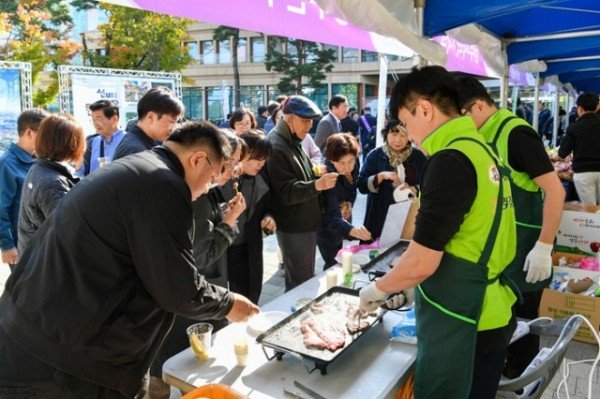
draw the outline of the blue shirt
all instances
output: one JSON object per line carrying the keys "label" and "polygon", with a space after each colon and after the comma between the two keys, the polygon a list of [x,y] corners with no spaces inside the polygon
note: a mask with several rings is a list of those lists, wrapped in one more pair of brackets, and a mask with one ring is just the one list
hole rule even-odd
{"label": "blue shirt", "polygon": [[101,155],[100,154],[101,145],[103,144],[104,148],[104,157],[108,157],[112,161],[117,148],[124,136],[124,131],[119,130],[112,134],[108,142],[102,134],[92,139],[91,146],[90,169],[90,173],[96,170],[100,167],[99,164],[98,159]]}
{"label": "blue shirt", "polygon": [[19,209],[23,183],[29,171],[35,160],[33,156],[21,148],[13,142],[0,158],[0,250],[9,250],[17,247],[17,234]]}

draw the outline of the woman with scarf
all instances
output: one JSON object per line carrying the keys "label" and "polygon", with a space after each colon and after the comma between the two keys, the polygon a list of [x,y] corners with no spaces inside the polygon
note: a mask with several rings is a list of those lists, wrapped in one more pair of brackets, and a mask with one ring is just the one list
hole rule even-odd
{"label": "woman with scarf", "polygon": [[373,240],[380,237],[387,214],[388,207],[394,203],[393,193],[396,187],[404,184],[410,187],[416,187],[419,183],[420,178],[426,158],[422,152],[412,147],[408,139],[408,133],[399,120],[393,119],[387,122],[382,132],[384,144],[369,153],[358,177],[358,187],[360,192],[368,195],[364,225],[371,233]]}
{"label": "woman with scarf", "polygon": [[326,164],[328,172],[335,172],[339,174],[336,184],[332,189],[323,192],[325,203],[325,213],[322,218],[321,230],[318,232],[317,239],[318,248],[325,262],[324,270],[336,264],[336,253],[342,248],[343,239],[350,239],[371,240],[371,234],[368,229],[363,226],[352,226],[352,208],[356,198],[357,181],[359,169],[358,153],[359,147],[357,138],[349,133],[335,133],[329,137],[326,143],[326,152],[328,157]]}

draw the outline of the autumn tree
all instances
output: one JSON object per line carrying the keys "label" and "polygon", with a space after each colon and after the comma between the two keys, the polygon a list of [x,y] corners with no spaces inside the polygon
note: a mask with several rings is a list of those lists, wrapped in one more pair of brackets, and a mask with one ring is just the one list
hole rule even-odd
{"label": "autumn tree", "polygon": [[302,89],[303,81],[305,81],[311,86],[315,88],[321,85],[322,80],[325,79],[325,72],[330,72],[333,68],[333,62],[336,58],[335,52],[331,49],[320,49],[317,43],[302,40],[290,39],[274,36],[269,36],[265,64],[267,71],[274,71],[284,74],[277,86],[280,92],[302,94]]}
{"label": "autumn tree", "polygon": [[214,30],[213,37],[214,40],[219,41],[230,40],[231,46],[232,62],[234,86],[233,95],[233,102],[236,109],[240,107],[240,78],[238,62],[238,55],[237,51],[239,39],[239,29],[223,26],[219,26]]}
{"label": "autumn tree", "polygon": [[143,10],[106,4],[100,6],[108,12],[108,23],[100,25],[98,28],[102,35],[101,44],[105,50],[103,56],[89,50],[84,53],[84,58],[94,66],[126,69],[160,71],[180,71],[192,61],[192,57],[188,53],[188,49],[181,44],[186,41],[188,37],[186,29],[193,22],[188,19],[178,18]]}
{"label": "autumn tree", "polygon": [[[7,60],[28,62],[32,63],[32,78],[35,89],[33,93],[33,101],[35,105],[46,105],[54,101],[59,89],[57,80],[56,65],[67,64],[79,49],[79,45],[73,41],[67,38],[72,27],[72,23],[67,3],[60,0],[1,0],[0,5],[0,59]],[[48,69],[54,69],[50,73],[51,83],[44,89],[35,86],[39,81],[40,73]]]}

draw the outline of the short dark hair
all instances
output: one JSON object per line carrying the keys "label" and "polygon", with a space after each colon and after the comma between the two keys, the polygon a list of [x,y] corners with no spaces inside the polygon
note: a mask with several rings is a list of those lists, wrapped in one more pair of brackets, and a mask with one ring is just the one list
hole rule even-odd
{"label": "short dark hair", "polygon": [[246,145],[245,141],[238,136],[236,134],[232,129],[226,128],[221,128],[226,137],[229,142],[231,150],[231,156],[240,148],[240,159],[244,159],[248,150],[248,146]]}
{"label": "short dark hair", "polygon": [[585,92],[580,94],[576,101],[576,105],[583,108],[584,111],[589,112],[595,112],[597,108],[599,103],[599,98],[597,93],[591,92]]}
{"label": "short dark hair", "polygon": [[458,104],[461,109],[466,107],[468,104],[477,100],[481,100],[490,105],[495,105],[494,101],[489,94],[485,86],[480,81],[473,77],[467,76],[456,78],[458,100]]}
{"label": "short dark hair", "polygon": [[402,124],[401,121],[397,119],[394,118],[392,119],[387,120],[382,130],[381,129],[381,134],[382,136],[384,141],[387,141],[387,137],[389,133],[397,127],[398,127],[398,130],[403,129],[401,128]]}
{"label": "short dark hair", "polygon": [[327,140],[326,145],[326,151],[328,159],[334,162],[338,161],[340,159],[347,154],[351,154],[356,157],[358,154],[359,146],[358,141],[355,136],[349,133],[335,133],[330,136]]}
{"label": "short dark hair", "polygon": [[252,129],[256,128],[257,124],[256,119],[252,111],[246,108],[240,107],[235,110],[231,115],[229,119],[229,126],[233,129],[236,122],[242,121],[244,115],[249,115],[251,122],[251,127]]}
{"label": "short dark hair", "polygon": [[264,105],[262,105],[258,107],[257,112],[259,115],[265,112],[267,112],[267,107]]}
{"label": "short dark hair", "polygon": [[248,148],[249,159],[260,160],[266,159],[270,156],[272,149],[272,144],[268,140],[266,136],[262,130],[256,129],[252,129],[243,133],[239,136],[244,140]]}
{"label": "short dark hair", "polygon": [[340,94],[336,94],[329,100],[328,107],[330,110],[334,107],[338,107],[341,104],[345,102],[347,102],[347,100],[346,96]]}
{"label": "short dark hair", "polygon": [[180,125],[176,128],[166,141],[176,143],[185,148],[192,149],[203,147],[219,160],[229,159],[232,153],[229,141],[223,131],[208,121],[190,121]]}
{"label": "short dark hair", "polygon": [[70,115],[50,115],[41,122],[36,138],[35,147],[37,157],[49,159],[56,162],[67,161],[79,161],[83,156],[85,150],[86,144],[84,132],[82,126]]}
{"label": "short dark hair", "polygon": [[281,105],[287,100],[288,96],[284,94],[281,94],[276,97],[275,101]]}
{"label": "short dark hair", "polygon": [[178,117],[183,114],[185,108],[183,104],[173,93],[169,88],[161,86],[151,89],[141,98],[137,105],[138,116],[138,120],[142,120],[149,112],[155,112],[160,117],[165,114],[175,117]]}
{"label": "short dark hair", "polygon": [[281,104],[275,101],[270,101],[267,107],[267,110],[269,114],[269,116],[273,115],[281,106]]}
{"label": "short dark hair", "polygon": [[119,117],[119,108],[116,104],[111,101],[107,100],[99,100],[89,105],[89,108],[91,112],[95,111],[102,110],[105,117],[107,118],[111,118],[115,116]]}
{"label": "short dark hair", "polygon": [[17,126],[18,136],[21,137],[25,132],[28,128],[37,131],[40,125],[44,119],[51,115],[50,113],[42,109],[38,108],[33,108],[22,111],[17,120]]}
{"label": "short dark hair", "polygon": [[398,80],[392,91],[389,106],[391,116],[397,118],[400,108],[408,108],[414,104],[420,99],[425,99],[433,103],[443,113],[449,116],[460,115],[460,109],[458,103],[456,85],[455,80],[449,72],[444,68],[440,66],[427,66],[422,68],[414,67],[411,72]]}

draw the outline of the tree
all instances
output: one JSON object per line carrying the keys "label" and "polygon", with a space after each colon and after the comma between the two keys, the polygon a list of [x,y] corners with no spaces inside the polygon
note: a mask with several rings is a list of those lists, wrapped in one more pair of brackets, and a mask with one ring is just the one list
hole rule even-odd
{"label": "tree", "polygon": [[[60,0],[5,0],[0,3],[0,51],[0,59],[27,62],[32,62],[32,79],[34,87],[39,80],[40,73],[49,68],[55,69],[57,65],[68,63],[79,49],[79,45],[67,38],[72,26],[67,3]],[[33,101],[35,105],[47,105],[53,101],[58,92],[57,74],[55,70],[50,73],[51,82],[46,89],[36,88],[33,94]]]}
{"label": "tree", "polygon": [[219,26],[214,30],[213,37],[214,40],[219,41],[230,40],[231,44],[232,64],[234,79],[233,102],[236,109],[240,107],[240,80],[237,51],[239,39],[239,29],[223,26]]}
{"label": "tree", "polygon": [[[301,95],[303,80],[306,80],[309,85],[313,87],[319,87],[322,81],[325,77],[325,72],[330,72],[333,68],[333,62],[336,57],[335,52],[331,49],[323,50],[319,49],[318,44],[313,42],[270,36],[268,40],[268,46],[265,63],[267,71],[274,71],[284,74],[277,86],[282,92],[287,93],[293,92]],[[287,47],[287,51],[283,50]]]}
{"label": "tree", "polygon": [[105,51],[103,56],[88,50],[84,52],[84,58],[93,65],[98,66],[122,69],[161,71],[179,71],[189,64],[192,60],[187,48],[181,44],[188,38],[186,29],[193,22],[188,19],[178,18],[142,10],[106,4],[100,6],[108,11],[109,22],[99,26],[102,37],[101,41]]}

